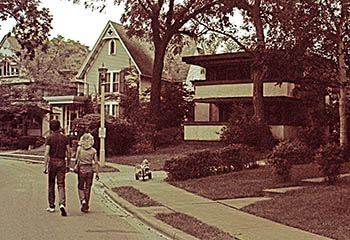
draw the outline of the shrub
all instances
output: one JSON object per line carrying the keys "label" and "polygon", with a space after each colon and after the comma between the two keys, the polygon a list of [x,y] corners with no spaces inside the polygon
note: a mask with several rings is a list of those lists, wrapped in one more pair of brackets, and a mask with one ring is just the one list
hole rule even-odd
{"label": "shrub", "polygon": [[[106,141],[106,154],[110,156],[124,154],[128,153],[131,149],[135,142],[135,132],[134,127],[130,124],[123,121],[119,119],[109,116],[106,120],[106,134],[107,132]],[[98,132],[100,125],[100,116],[97,114],[88,114],[81,118],[73,120],[73,131],[77,133],[78,140],[82,134],[86,132],[90,132],[94,136],[95,140],[94,146],[99,152],[100,146],[100,141]]]}
{"label": "shrub", "polygon": [[170,128],[165,128],[155,132],[154,140],[155,140],[154,144],[156,147],[167,146],[178,143],[181,141],[182,141],[183,131],[183,127],[172,127]]}
{"label": "shrub", "polygon": [[288,159],[276,157],[275,157],[267,159],[269,163],[273,168],[273,172],[282,182],[286,182],[290,180],[291,171],[292,165],[290,160]]}
{"label": "shrub", "polygon": [[213,152],[206,150],[193,153],[181,158],[173,159],[166,161],[164,165],[164,170],[168,172],[168,178],[170,181],[177,180],[184,180],[192,178],[198,178],[213,175],[210,172],[212,168],[211,167],[216,165],[213,159]]}
{"label": "shrub", "polygon": [[314,151],[311,149],[304,143],[297,139],[290,139],[292,140],[287,140],[281,141],[276,145],[274,147],[270,153],[269,153],[267,158],[271,159],[274,158],[280,158],[287,159],[292,165],[295,164],[300,164],[311,163],[313,160]]}
{"label": "shrub", "polygon": [[237,171],[241,170],[245,168],[250,168],[251,164],[256,162],[257,158],[257,156],[255,148],[246,145],[240,144],[232,144],[220,149],[216,150],[217,157],[221,159],[222,164],[224,168],[228,168],[232,171]]}
{"label": "shrub", "polygon": [[325,143],[326,137],[325,132],[325,128],[321,126],[313,126],[309,127],[299,127],[298,129],[298,133],[297,135],[298,139],[308,146],[313,149],[317,149],[318,148],[323,144]]}
{"label": "shrub", "polygon": [[245,144],[249,146],[256,147],[262,149],[271,149],[275,145],[276,141],[272,135],[270,128],[267,124],[262,124],[258,123],[253,120],[249,120],[241,122],[236,124],[231,121],[226,127],[222,133],[221,138],[225,143],[232,144],[232,143],[237,144]]}
{"label": "shrub", "polygon": [[256,161],[254,148],[244,145],[235,144],[213,151],[207,150],[191,153],[184,157],[169,160],[165,162],[163,169],[168,172],[168,181],[179,181],[194,178],[206,177],[211,175],[220,174],[232,171],[238,171],[251,166]]}
{"label": "shrub", "polygon": [[131,148],[135,143],[135,136],[134,129],[132,125],[125,122],[114,121],[106,124],[107,131],[106,144],[106,153],[109,155],[117,155],[126,154],[130,152]]}
{"label": "shrub", "polygon": [[292,165],[297,164],[309,163],[313,161],[313,153],[304,143],[297,139],[289,140],[280,141],[272,150],[267,156],[268,162],[273,168],[273,171],[281,181],[285,182],[290,180],[290,174]]}
{"label": "shrub", "polygon": [[34,145],[35,148],[39,147],[45,144],[45,138],[43,137],[37,137],[35,142]]}
{"label": "shrub", "polygon": [[1,149],[13,149],[17,148],[18,140],[18,139],[14,137],[10,137],[6,136],[7,137],[0,136],[0,145]]}
{"label": "shrub", "polygon": [[341,165],[344,161],[344,150],[342,147],[337,144],[333,143],[330,143],[326,145],[322,145],[317,151],[315,155],[315,158],[316,162],[319,166],[319,168],[325,177],[327,182],[330,184],[334,184],[337,182],[338,176],[340,172]]}
{"label": "shrub", "polygon": [[27,150],[29,146],[30,145],[34,146],[37,140],[37,137],[35,136],[22,136],[18,138],[18,141],[17,146],[20,150],[21,149]]}

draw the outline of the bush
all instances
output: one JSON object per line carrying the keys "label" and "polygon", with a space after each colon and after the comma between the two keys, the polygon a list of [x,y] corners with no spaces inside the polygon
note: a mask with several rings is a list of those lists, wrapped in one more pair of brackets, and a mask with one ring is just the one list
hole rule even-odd
{"label": "bush", "polygon": [[[130,124],[119,119],[112,117],[108,117],[105,124],[107,133],[105,146],[106,148],[106,155],[112,156],[117,155],[125,154],[129,153],[135,143],[135,131],[134,127]],[[90,132],[94,136],[95,142],[94,146],[99,152],[100,146],[100,141],[98,132],[100,125],[100,116],[97,114],[89,114],[81,118],[73,120],[73,131],[77,133],[77,139],[86,132]]]}
{"label": "bush", "polygon": [[267,154],[268,163],[273,167],[273,171],[281,181],[285,182],[290,180],[290,174],[292,165],[296,164],[300,164],[309,163],[313,161],[313,153],[304,143],[297,139],[287,140],[282,141],[273,148],[271,152]]}
{"label": "bush", "polygon": [[173,127],[171,128],[165,128],[156,132],[154,138],[155,141],[154,144],[156,147],[167,146],[178,143],[183,140],[183,127]]}
{"label": "bush", "polygon": [[175,180],[184,180],[192,178],[198,178],[207,176],[212,175],[210,172],[211,166],[216,165],[214,161],[217,159],[213,158],[213,152],[206,150],[198,152],[192,153],[186,156],[186,157],[168,160],[165,163],[163,169],[168,172],[168,180],[172,181]]}
{"label": "bush", "polygon": [[338,176],[340,172],[341,164],[345,161],[344,156],[344,149],[340,146],[334,143],[330,144],[329,142],[329,144],[321,146],[317,151],[315,155],[315,159],[317,164],[318,164],[320,170],[326,178],[326,182],[330,184],[334,184],[337,182]]}
{"label": "bush", "polygon": [[36,140],[37,142],[37,137],[35,136],[22,136],[18,138],[17,148],[21,149],[26,150],[28,149],[29,145],[35,146]]}
{"label": "bush", "polygon": [[106,124],[107,131],[106,146],[106,153],[109,155],[119,155],[126,154],[130,152],[131,148],[135,143],[135,133],[134,128],[132,125],[125,122],[121,122],[115,121],[116,122],[111,122]]}
{"label": "bush", "polygon": [[0,137],[0,145],[1,149],[7,149],[5,150],[11,149],[15,149],[17,148],[18,140],[17,138],[11,137],[5,136],[7,137],[1,136]]}
{"label": "bush", "polygon": [[288,159],[276,157],[274,157],[268,159],[268,163],[273,167],[273,172],[277,177],[279,179],[283,182],[286,182],[290,180],[291,176],[291,171],[292,165],[290,160]]}
{"label": "bush", "polygon": [[257,161],[254,149],[245,145],[234,144],[214,151],[206,150],[193,153],[181,158],[172,159],[165,162],[163,169],[168,172],[168,181],[179,181],[194,178],[206,177],[211,175],[220,174],[232,171],[238,171],[251,166]]}
{"label": "bush", "polygon": [[35,148],[39,147],[45,144],[45,138],[43,137],[37,137],[37,138],[34,145]]}
{"label": "bush", "polygon": [[302,164],[309,163],[313,162],[313,157],[314,153],[312,149],[311,149],[304,143],[297,139],[290,139],[292,140],[287,140],[281,141],[276,145],[268,155],[267,157],[268,159],[279,158],[287,159],[292,165],[297,164]]}
{"label": "bush", "polygon": [[313,126],[311,127],[299,127],[298,130],[298,136],[297,134],[298,139],[308,146],[313,149],[318,149],[321,145],[325,143],[326,137],[325,132],[325,128],[321,126]]}
{"label": "bush", "polygon": [[271,149],[275,145],[276,141],[271,133],[270,128],[267,124],[261,124],[256,122],[252,120],[246,120],[248,121],[240,122],[237,124],[233,124],[231,120],[222,133],[221,138],[225,143],[230,144],[234,143],[235,144],[243,144],[254,147],[262,149]]}

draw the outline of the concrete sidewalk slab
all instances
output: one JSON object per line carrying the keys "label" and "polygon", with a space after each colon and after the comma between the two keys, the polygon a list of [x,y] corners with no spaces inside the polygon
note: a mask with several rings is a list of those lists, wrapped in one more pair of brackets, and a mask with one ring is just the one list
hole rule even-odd
{"label": "concrete sidewalk slab", "polygon": [[247,198],[239,198],[233,199],[217,200],[217,202],[221,203],[230,207],[237,208],[235,209],[240,209],[251,204],[261,201],[271,200],[273,198],[267,197],[249,197]]}

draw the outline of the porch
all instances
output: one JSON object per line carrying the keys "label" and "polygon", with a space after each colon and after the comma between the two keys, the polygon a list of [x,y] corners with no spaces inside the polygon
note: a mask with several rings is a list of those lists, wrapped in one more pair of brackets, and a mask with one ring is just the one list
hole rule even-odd
{"label": "porch", "polygon": [[55,119],[59,120],[63,129],[65,134],[67,135],[71,134],[72,124],[73,120],[80,117],[84,114],[87,100],[88,100],[88,96],[49,96],[43,98],[50,104],[51,112],[53,112],[53,109],[56,109],[57,114],[51,115],[49,119]]}

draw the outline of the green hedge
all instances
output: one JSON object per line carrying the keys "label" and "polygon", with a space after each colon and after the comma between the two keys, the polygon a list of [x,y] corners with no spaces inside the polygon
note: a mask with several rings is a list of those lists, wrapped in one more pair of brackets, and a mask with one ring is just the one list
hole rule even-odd
{"label": "green hedge", "polygon": [[208,150],[204,150],[192,153],[184,157],[167,160],[164,165],[163,169],[168,172],[168,181],[179,181],[194,178],[200,178],[232,171],[238,171],[252,166],[257,160],[254,148],[244,145],[238,144],[234,144],[214,151]]}

